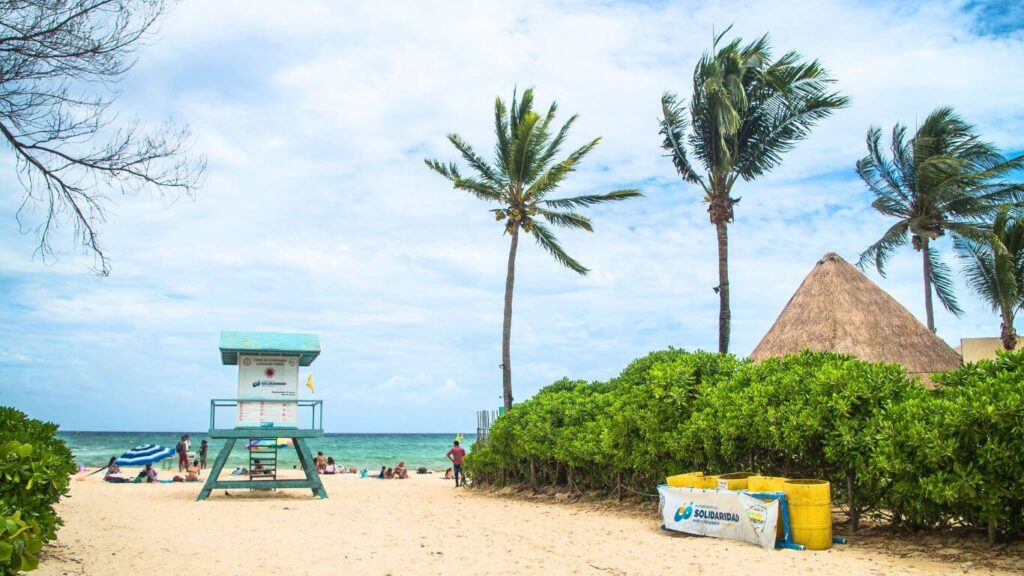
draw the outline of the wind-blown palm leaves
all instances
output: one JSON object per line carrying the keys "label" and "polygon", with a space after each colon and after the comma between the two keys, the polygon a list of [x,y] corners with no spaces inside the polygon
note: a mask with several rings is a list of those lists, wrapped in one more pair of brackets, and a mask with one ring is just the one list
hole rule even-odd
{"label": "wind-blown palm leaves", "polygon": [[1008,184],[1000,178],[1020,167],[1023,157],[1007,160],[990,144],[979,139],[972,126],[959,117],[952,108],[944,107],[933,111],[908,141],[906,126],[897,123],[892,132],[891,158],[886,158],[881,148],[881,130],[875,126],[867,132],[868,155],[856,163],[857,172],[875,197],[872,205],[879,213],[898,219],[878,241],[861,254],[858,265],[862,270],[871,263],[884,277],[886,263],[896,249],[909,243],[922,254],[927,327],[935,331],[932,297],[933,290],[944,307],[955,315],[962,313],[954,295],[954,285],[948,265],[939,257],[931,243],[949,232],[955,237],[984,241],[985,227],[1002,204],[1021,200],[1021,186]]}
{"label": "wind-blown palm leaves", "polygon": [[[728,28],[714,39],[713,51],[705,54],[696,66],[688,119],[682,102],[670,91],[662,96],[663,117],[660,122],[663,145],[684,181],[702,187],[710,218],[717,231],[719,271],[719,285],[714,288],[720,297],[719,352],[728,353],[731,315],[729,300],[728,258],[728,225],[734,218],[734,207],[740,200],[730,195],[737,179],[752,180],[779,165],[783,154],[808,135],[813,125],[849,103],[849,99],[827,89],[833,81],[818,61],[804,62],[796,52],[789,52],[773,62],[768,34],[746,45],[738,38],[723,46],[719,45]],[[699,166],[691,162],[691,152]]]}
{"label": "wind-blown palm leaves", "polygon": [[1003,207],[993,221],[991,232],[981,240],[959,237],[953,241],[959,257],[965,261],[963,273],[968,286],[1000,315],[1002,321],[1000,337],[1004,348],[1010,351],[1016,347],[1017,337],[1014,327],[1015,314],[1024,306],[1024,222],[1013,216],[1010,207]]}
{"label": "wind-blown palm leaves", "polygon": [[503,393],[505,409],[512,408],[510,345],[512,301],[517,248],[520,230],[532,235],[536,242],[563,266],[580,274],[586,274],[589,270],[564,251],[550,226],[592,231],[591,221],[576,210],[610,201],[618,201],[642,195],[636,189],[621,189],[603,194],[554,199],[548,197],[599,143],[599,137],[572,152],[562,160],[556,160],[577,116],[573,115],[556,131],[553,123],[557,108],[554,102],[543,116],[533,110],[533,90],[528,88],[518,101],[514,92],[509,108],[499,97],[495,103],[495,132],[497,138],[494,163],[488,163],[455,133],[447,137],[475,174],[464,177],[454,163],[444,164],[435,159],[424,160],[429,167],[453,183],[455,189],[464,190],[481,199],[498,205],[492,212],[511,239],[507,269],[502,348]]}

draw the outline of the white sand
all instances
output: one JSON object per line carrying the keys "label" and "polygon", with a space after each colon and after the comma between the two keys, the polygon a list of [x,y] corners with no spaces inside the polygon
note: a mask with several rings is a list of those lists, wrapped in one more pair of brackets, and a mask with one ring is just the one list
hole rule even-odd
{"label": "white sand", "polygon": [[[459,489],[434,475],[386,481],[347,475],[323,477],[330,499],[314,499],[308,491],[286,490],[267,495],[245,490],[226,498],[222,489],[206,502],[194,502],[199,484],[117,485],[103,483],[98,475],[83,481],[73,481],[71,496],[58,506],[67,524],[60,530],[56,547],[48,547],[37,574],[257,575],[386,574],[574,574],[597,575],[636,574],[756,574],[760,576],[811,574],[850,576],[877,574],[964,574],[961,564],[897,557],[853,544],[825,552],[767,551],[750,544],[664,533],[657,518],[578,505],[504,498],[482,491]],[[986,568],[972,568],[970,574],[998,574]]]}

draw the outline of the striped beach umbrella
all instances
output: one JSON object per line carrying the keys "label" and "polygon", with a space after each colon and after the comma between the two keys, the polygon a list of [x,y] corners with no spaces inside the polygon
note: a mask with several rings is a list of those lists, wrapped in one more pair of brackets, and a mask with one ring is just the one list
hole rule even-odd
{"label": "striped beach umbrella", "polygon": [[151,464],[166,458],[174,456],[175,452],[173,449],[153,444],[147,444],[138,446],[122,454],[115,462],[118,466],[143,466],[147,464]]}

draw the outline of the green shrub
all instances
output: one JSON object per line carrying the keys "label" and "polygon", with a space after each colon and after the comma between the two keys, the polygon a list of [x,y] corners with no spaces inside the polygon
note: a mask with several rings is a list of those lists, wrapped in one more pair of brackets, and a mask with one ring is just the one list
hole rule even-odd
{"label": "green shrub", "polygon": [[38,561],[36,555],[43,543],[55,538],[57,529],[62,523],[52,507],[68,492],[70,477],[77,469],[71,452],[63,442],[56,437],[57,426],[29,418],[21,412],[11,408],[0,407],[0,567],[5,575],[33,569]]}
{"label": "green shrub", "polygon": [[888,480],[882,505],[898,513],[901,521],[914,526],[962,524],[991,528],[993,537],[997,531],[1016,537],[1024,535],[1024,416],[1024,352],[1000,353],[998,360],[965,365],[961,369],[936,376],[934,380],[940,387],[898,407],[886,425],[879,426],[871,467],[877,475]]}
{"label": "green shrub", "polygon": [[847,508],[854,522],[863,512],[920,528],[958,524],[994,528],[1015,538],[1024,535],[1024,399],[1024,352],[1002,354],[997,361],[976,363],[933,377],[941,388],[929,391],[897,365],[867,362],[835,353],[809,352],[752,363],[731,356],[671,349],[652,353],[631,363],[618,377],[601,384],[564,379],[553,383],[497,420],[487,445],[474,451],[467,460],[467,472],[482,483],[524,482],[608,491],[619,489],[650,495],[666,475],[695,470],[716,473],[748,470],[768,475],[827,479],[833,484],[833,497]]}

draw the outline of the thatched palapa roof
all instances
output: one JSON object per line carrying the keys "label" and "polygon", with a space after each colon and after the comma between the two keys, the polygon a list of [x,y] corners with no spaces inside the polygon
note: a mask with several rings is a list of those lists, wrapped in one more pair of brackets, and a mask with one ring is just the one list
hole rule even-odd
{"label": "thatched palapa roof", "polygon": [[955,369],[961,364],[960,355],[922,324],[903,306],[853,266],[834,253],[827,253],[814,267],[797,290],[771,328],[749,356],[755,360],[795,353],[805,350],[832,351],[856,356],[864,360],[900,363],[912,374],[927,374]]}

